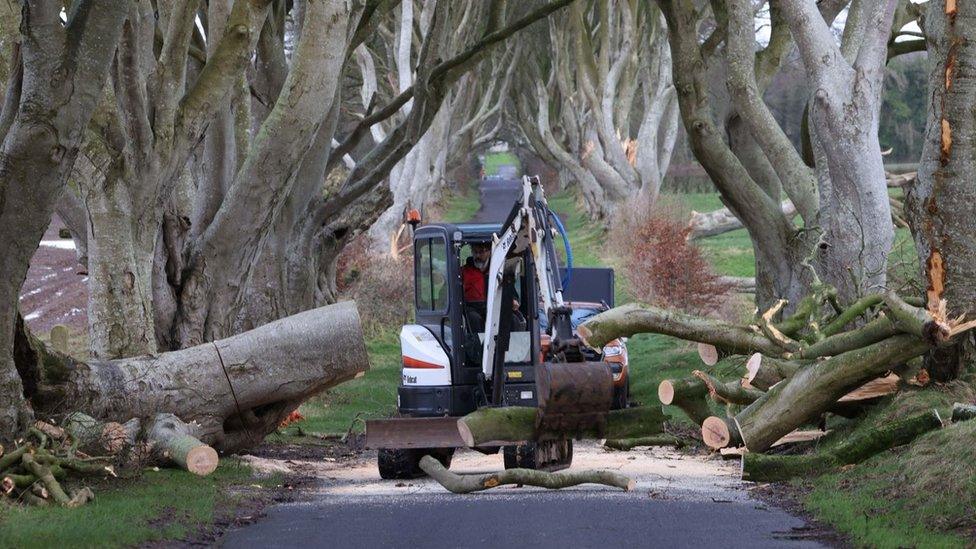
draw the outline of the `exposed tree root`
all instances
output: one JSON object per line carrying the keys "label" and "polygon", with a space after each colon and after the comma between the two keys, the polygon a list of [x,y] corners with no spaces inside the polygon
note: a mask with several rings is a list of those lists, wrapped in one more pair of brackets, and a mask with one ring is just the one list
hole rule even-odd
{"label": "exposed tree root", "polygon": [[481,491],[503,485],[524,485],[555,489],[559,489],[584,484],[599,484],[619,488],[629,492],[636,487],[635,481],[623,475],[609,471],[594,470],[582,471],[567,471],[556,473],[527,469],[510,469],[496,473],[461,475],[450,472],[436,459],[430,456],[424,456],[419,463],[421,469],[445,488],[454,494],[463,494]]}

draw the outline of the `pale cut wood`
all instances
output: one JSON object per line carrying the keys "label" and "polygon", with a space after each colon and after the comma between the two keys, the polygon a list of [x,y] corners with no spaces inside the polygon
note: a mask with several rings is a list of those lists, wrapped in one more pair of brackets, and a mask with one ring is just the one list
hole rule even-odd
{"label": "pale cut wood", "polygon": [[898,389],[901,378],[896,374],[890,372],[887,376],[875,379],[870,381],[840,398],[837,402],[851,402],[875,399],[895,393]]}
{"label": "pale cut wood", "polygon": [[193,436],[193,427],[187,424],[172,414],[158,414],[147,429],[146,438],[150,444],[152,450],[159,458],[177,465],[190,472],[202,476],[208,475],[216,469],[219,459],[216,451]]}
{"label": "pale cut wood", "polygon": [[730,427],[727,421],[716,416],[710,416],[703,421],[701,428],[702,438],[706,445],[712,448],[717,449],[724,448],[733,444],[734,438],[733,434],[734,432]]}
{"label": "pale cut wood", "polygon": [[719,354],[717,348],[713,345],[706,343],[698,343],[697,347],[699,356],[704,364],[709,366],[713,366],[719,361]]}

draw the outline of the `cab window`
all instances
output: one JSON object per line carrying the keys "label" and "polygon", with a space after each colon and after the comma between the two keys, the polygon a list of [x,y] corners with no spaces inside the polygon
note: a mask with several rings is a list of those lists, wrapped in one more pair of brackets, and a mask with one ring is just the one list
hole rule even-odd
{"label": "cab window", "polygon": [[441,236],[417,240],[416,247],[416,304],[418,310],[443,311],[447,309],[448,291],[446,286],[447,278],[447,261],[446,240]]}

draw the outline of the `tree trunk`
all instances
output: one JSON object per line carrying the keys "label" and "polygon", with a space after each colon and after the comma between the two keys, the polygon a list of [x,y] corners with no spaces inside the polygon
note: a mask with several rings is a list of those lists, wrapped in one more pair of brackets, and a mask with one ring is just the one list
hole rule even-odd
{"label": "tree trunk", "polygon": [[782,481],[797,477],[809,478],[846,465],[859,463],[877,454],[894,447],[910,443],[921,435],[942,427],[942,421],[937,411],[933,409],[927,412],[894,421],[849,438],[830,450],[806,455],[765,455],[753,452],[746,452],[742,458],[742,479],[757,482],[769,482]]}
{"label": "tree trunk", "polygon": [[122,422],[134,417],[149,418],[164,410],[199,426],[196,434],[200,440],[222,451],[231,451],[258,443],[306,398],[360,374],[369,367],[359,317],[354,303],[347,302],[300,313],[226,339],[182,350],[155,355],[106,361],[76,362],[65,356],[50,352],[38,341],[29,336],[30,345],[24,345],[17,363],[27,379],[35,380],[28,393],[38,411],[52,415],[69,410],[83,410],[102,420]]}
{"label": "tree trunk", "polygon": [[[949,303],[951,316],[965,314],[971,319],[976,313],[976,174],[976,123],[971,109],[976,100],[976,76],[972,69],[976,56],[976,7],[972,3],[936,0],[929,3],[925,26],[931,64],[929,83],[930,104],[923,149],[917,178],[906,186],[905,210],[912,231],[927,287],[929,310],[934,310],[941,298]],[[925,367],[934,381],[944,382],[953,379],[963,372],[972,372],[976,359],[976,344],[973,334],[960,338],[959,344],[933,350],[927,358]]]}
{"label": "tree trunk", "polygon": [[[0,439],[12,438],[29,424],[30,410],[24,398],[24,388],[14,362],[15,331],[19,322],[18,294],[27,272],[30,260],[50,220],[78,152],[83,132],[95,108],[125,17],[125,3],[117,0],[87,2],[86,9],[72,10],[69,20],[63,25],[58,10],[42,5],[23,3],[21,29],[23,34],[21,66],[22,81],[9,89],[0,119],[12,121],[10,126],[2,128],[0,183]],[[85,59],[81,64],[68,61],[69,54],[74,59]]]}

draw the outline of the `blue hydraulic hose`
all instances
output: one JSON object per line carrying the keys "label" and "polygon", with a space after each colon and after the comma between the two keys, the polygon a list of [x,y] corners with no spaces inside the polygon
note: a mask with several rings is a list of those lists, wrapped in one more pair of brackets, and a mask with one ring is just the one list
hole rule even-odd
{"label": "blue hydraulic hose", "polygon": [[567,289],[571,279],[573,264],[573,256],[571,247],[567,232],[558,216],[550,210],[549,214],[555,223],[556,227],[562,238],[566,254],[566,270],[561,282],[564,290]]}

